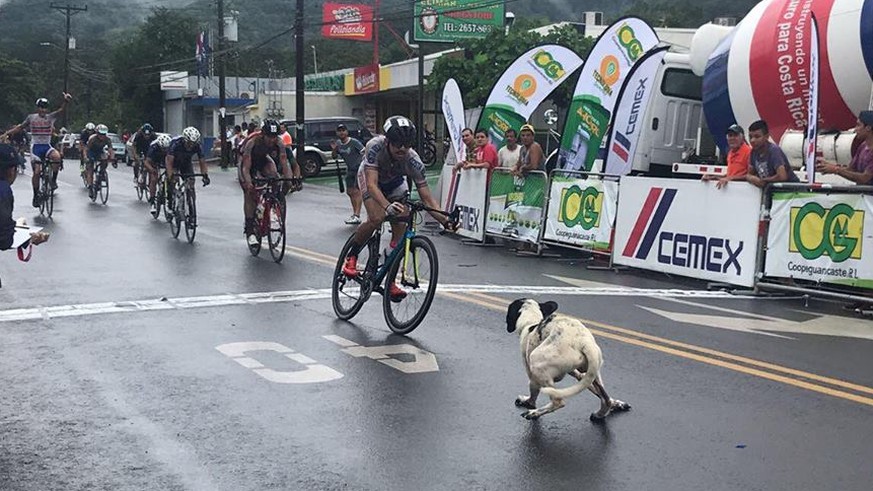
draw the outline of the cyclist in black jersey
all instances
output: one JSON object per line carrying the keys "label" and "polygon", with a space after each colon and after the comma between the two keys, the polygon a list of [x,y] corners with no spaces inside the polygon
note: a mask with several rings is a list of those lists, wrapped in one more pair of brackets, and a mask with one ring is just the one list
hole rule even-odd
{"label": "cyclist in black jersey", "polygon": [[150,145],[154,142],[157,137],[151,124],[145,123],[138,131],[131,136],[129,143],[132,145],[134,165],[134,175],[135,179],[139,179],[139,172],[140,166]]}
{"label": "cyclist in black jersey", "polygon": [[267,119],[263,121],[260,132],[247,139],[242,150],[242,164],[239,168],[239,182],[244,191],[244,213],[245,219],[244,232],[249,243],[253,245],[259,242],[254,233],[255,217],[257,199],[253,179],[257,177],[278,177],[280,173],[285,178],[299,177],[299,173],[295,176],[289,165],[283,142],[279,137],[279,124],[274,120]]}

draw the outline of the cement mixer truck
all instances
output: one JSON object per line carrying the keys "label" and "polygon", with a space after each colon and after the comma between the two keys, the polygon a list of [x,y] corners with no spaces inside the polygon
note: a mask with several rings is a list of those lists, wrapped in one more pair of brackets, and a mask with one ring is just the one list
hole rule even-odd
{"label": "cement mixer truck", "polygon": [[689,53],[668,53],[655,81],[659,90],[651,99],[642,119],[647,126],[633,158],[633,172],[666,177],[690,168],[673,164],[692,161],[696,168],[717,162],[726,149],[725,129],[735,122],[745,127],[759,119],[766,119],[771,129],[771,136],[785,151],[795,168],[801,167],[804,142],[802,126],[805,122],[810,73],[808,69],[811,46],[810,37],[813,15],[818,25],[820,42],[819,107],[819,148],[825,159],[849,163],[854,134],[849,130],[854,127],[857,113],[873,106],[873,0],[765,0],[754,7],[736,27],[731,28],[709,24],[702,26],[695,35]]}

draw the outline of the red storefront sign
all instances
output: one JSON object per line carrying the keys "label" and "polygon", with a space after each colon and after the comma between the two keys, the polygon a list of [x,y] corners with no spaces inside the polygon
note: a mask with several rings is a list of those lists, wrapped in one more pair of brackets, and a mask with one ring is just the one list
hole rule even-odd
{"label": "red storefront sign", "polygon": [[372,41],[373,31],[373,9],[370,5],[354,4],[325,3],[323,7],[323,20],[322,35],[326,38],[368,42]]}
{"label": "red storefront sign", "polygon": [[375,92],[378,92],[380,84],[379,79],[379,73],[380,69],[379,64],[373,64],[360,67],[354,68],[354,93],[359,94]]}

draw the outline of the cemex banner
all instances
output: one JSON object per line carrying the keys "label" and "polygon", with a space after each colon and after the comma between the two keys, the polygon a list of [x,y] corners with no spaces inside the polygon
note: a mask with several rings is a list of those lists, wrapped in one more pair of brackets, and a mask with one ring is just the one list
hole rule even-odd
{"label": "cemex banner", "polygon": [[488,195],[488,169],[464,169],[457,172],[456,177],[457,181],[452,210],[456,207],[460,209],[458,235],[479,241],[484,240],[485,231],[486,206]]}
{"label": "cemex banner", "polygon": [[765,270],[767,276],[790,278],[873,289],[873,195],[802,193],[774,193],[768,237],[768,247]]}
{"label": "cemex banner", "polygon": [[618,94],[631,69],[640,58],[660,42],[653,29],[643,20],[633,17],[617,20],[599,37],[583,66],[566,119],[559,156],[559,167],[566,170],[590,170],[604,138],[618,99]]}
{"label": "cemex banner", "polygon": [[545,206],[545,195],[547,179],[545,173],[538,171],[531,172],[525,177],[517,177],[498,168],[493,172],[489,190],[488,214],[486,224],[486,230],[488,234],[511,238],[517,240],[535,244],[539,242],[540,229]]}
{"label": "cemex banner", "polygon": [[326,38],[368,42],[372,41],[374,16],[372,6],[359,4],[324,3],[323,8],[323,18],[322,35]]}
{"label": "cemex banner", "polygon": [[643,56],[632,69],[622,88],[612,128],[612,132],[607,144],[607,154],[603,173],[614,175],[625,175],[630,173],[633,167],[635,153],[640,136],[646,129],[643,121],[647,107],[653,93],[657,90],[655,86],[657,72],[662,63],[663,59],[668,47],[662,47],[650,51]]}
{"label": "cemex banner", "polygon": [[518,132],[536,108],[568,77],[582,65],[582,59],[571,50],[559,45],[541,45],[525,53],[513,62],[498,80],[491,92],[477,124],[474,128],[485,128],[497,149],[505,145],[505,132],[510,128]]}
{"label": "cemex banner", "polygon": [[760,189],[744,182],[733,182],[721,190],[716,189],[714,182],[628,176],[622,178],[613,252],[613,263],[650,270],[749,287],[754,286],[759,218],[762,194]]}
{"label": "cemex banner", "polygon": [[565,177],[557,173],[552,177],[544,239],[549,241],[592,250],[605,251],[609,250],[617,209],[619,186],[617,181],[605,181],[598,179],[584,179],[580,177]]}

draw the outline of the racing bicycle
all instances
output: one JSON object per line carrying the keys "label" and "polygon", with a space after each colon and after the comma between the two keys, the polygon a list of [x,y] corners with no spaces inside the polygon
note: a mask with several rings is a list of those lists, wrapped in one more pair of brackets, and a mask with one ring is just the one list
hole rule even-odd
{"label": "racing bicycle", "polygon": [[286,240],[286,198],[283,189],[283,183],[287,182],[291,184],[292,189],[301,182],[301,178],[287,178],[272,177],[268,178],[254,178],[253,182],[257,193],[257,204],[256,221],[253,231],[258,243],[248,245],[250,253],[254,256],[258,256],[261,250],[263,237],[266,236],[271,255],[276,263],[280,263],[284,257]]}
{"label": "racing bicycle", "polygon": [[52,183],[55,172],[52,163],[48,162],[43,164],[40,178],[37,198],[39,202],[39,206],[40,214],[45,216],[50,219],[53,213],[54,191],[54,187]]}
{"label": "racing bicycle", "polygon": [[[438,279],[438,258],[436,248],[429,238],[415,234],[421,211],[434,212],[447,216],[451,222],[458,222],[459,208],[450,213],[430,208],[420,201],[412,201],[407,197],[400,201],[406,205],[408,212],[405,216],[388,220],[406,223],[407,227],[401,242],[383,255],[379,253],[383,226],[376,230],[362,248],[358,256],[358,273],[353,277],[347,277],[343,271],[343,265],[353,245],[354,234],[347,240],[339,256],[334,273],[331,293],[334,312],[341,320],[349,320],[356,315],[374,292],[383,295],[383,311],[386,322],[393,333],[404,335],[410,333],[423,321],[429,309],[436,291]],[[405,293],[402,298],[393,298],[387,292],[393,282]]]}
{"label": "racing bicycle", "polygon": [[186,237],[189,244],[193,242],[195,238],[197,225],[196,202],[196,195],[193,188],[194,184],[194,179],[198,177],[205,177],[207,174],[187,174],[176,179],[174,191],[173,210],[170,216],[170,220],[171,232],[174,238],[178,238],[183,222],[186,233]]}
{"label": "racing bicycle", "polygon": [[[95,203],[99,194],[99,196],[102,204],[106,205],[109,195],[109,181],[107,169],[109,164],[107,160],[97,161],[92,160],[93,170],[93,185],[95,189],[89,191],[91,201]],[[117,162],[112,162],[113,167],[117,168]]]}

